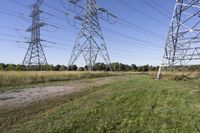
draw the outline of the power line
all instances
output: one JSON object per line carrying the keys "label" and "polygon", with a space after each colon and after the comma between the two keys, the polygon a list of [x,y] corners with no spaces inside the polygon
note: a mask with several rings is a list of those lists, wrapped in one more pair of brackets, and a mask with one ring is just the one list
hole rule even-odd
{"label": "power line", "polygon": [[[130,57],[134,57],[138,59],[143,59],[144,60],[145,59],[149,60],[148,56],[147,59],[146,57],[138,56],[138,53],[137,55],[129,54],[122,52],[114,52],[113,56],[114,54],[114,57],[118,57],[118,59],[122,57],[122,56],[119,55],[123,55],[123,57],[126,57],[130,59]],[[159,60],[159,58],[152,58],[154,59],[150,58],[152,60]]]}
{"label": "power line", "polygon": [[170,19],[170,16],[164,12],[162,12],[164,11],[160,9],[155,6],[151,3],[145,0],[142,0],[143,4],[144,3],[155,10],[156,11],[166,17]]}
{"label": "power line", "polygon": [[[136,30],[144,34],[151,33],[149,34],[155,35],[150,37],[158,38],[157,39],[159,38],[157,37],[161,37],[161,38],[158,39],[160,39],[163,38],[159,35],[158,34],[151,32],[153,31],[150,31],[137,25],[127,21],[128,20],[126,20],[119,18],[118,19],[123,23],[119,23],[119,24],[129,28],[131,27],[131,28],[135,27],[135,28],[140,30]],[[44,5],[52,9],[53,9],[58,12],[61,13],[65,12],[48,4],[46,4]],[[141,30],[144,31],[146,31],[144,32],[141,32]],[[148,33],[144,33],[146,32],[147,32]],[[124,24],[125,23],[127,24]]]}
{"label": "power line", "polygon": [[[153,33],[153,32],[139,26],[130,22],[129,22],[126,20],[119,18],[118,19],[122,22],[124,22],[122,23],[118,23],[126,27],[130,28],[130,26],[131,24],[132,29],[134,27],[138,29],[140,29],[136,31],[138,31],[141,32],[140,30],[142,30],[146,32],[154,35],[157,36],[161,37],[161,36],[155,33]],[[46,6],[50,8],[55,10],[56,11],[60,13],[61,13],[65,12],[63,11],[48,4],[45,4]],[[129,25],[129,26],[128,26],[124,24],[123,23],[125,23]],[[145,35],[146,33],[143,32],[141,33],[144,33]]]}
{"label": "power line", "polygon": [[152,42],[145,41],[131,36],[122,34],[122,33],[117,32],[113,30],[109,29],[105,27],[103,27],[103,29],[114,34],[121,36],[125,38],[137,41],[143,43],[151,44]]}
{"label": "power line", "polygon": [[13,0],[8,0],[8,2],[12,2],[23,7],[28,8],[28,6],[20,2]]}
{"label": "power line", "polygon": [[[132,40],[145,44],[150,44],[153,42],[149,42],[134,38],[130,36],[125,35],[114,31],[106,28],[103,28],[106,30],[119,36]],[[57,28],[65,31],[69,31],[73,32],[74,31],[64,28],[62,28],[61,25],[55,25],[57,26],[51,25],[49,26],[53,26]],[[117,43],[119,43],[115,41],[118,39],[113,39],[115,40],[111,40],[112,41]],[[133,45],[136,47],[140,47],[140,48],[143,46],[135,46],[136,44]],[[106,40],[110,40],[109,38],[110,38],[109,36],[108,39]],[[149,48],[145,46],[145,47],[142,48]],[[156,47],[151,47],[154,48],[158,48]],[[43,35],[45,34],[40,34]],[[21,28],[20,30],[22,30]],[[55,36],[54,38],[56,38]]]}
{"label": "power line", "polygon": [[124,43],[124,41],[118,42],[117,41],[113,39],[114,40],[107,40],[108,42],[113,43],[113,42],[117,45],[124,46],[125,44],[125,46],[133,49],[134,48],[139,48],[144,49],[145,48],[149,50],[155,51],[157,49],[161,50],[164,48],[160,47],[150,47],[141,45],[137,45],[137,43]]}
{"label": "power line", "polygon": [[[66,41],[75,41],[73,40],[72,40],[60,37],[53,35],[49,35],[43,34],[41,33],[42,36],[52,38],[61,40]],[[13,27],[4,26],[0,25],[0,28],[9,30],[22,31],[24,32],[26,30],[22,29]],[[0,34],[1,34],[1,33],[0,32]]]}
{"label": "power line", "polygon": [[[116,44],[125,45],[130,47],[131,48],[137,47],[138,48],[148,48],[148,51],[150,49],[154,51],[156,50],[154,49],[163,49],[160,47],[152,47],[140,45],[138,43],[134,43],[130,44],[124,43],[125,41],[124,40],[120,40],[116,38],[112,38],[111,40],[111,37],[106,37],[109,39],[105,39],[113,43],[114,42]],[[69,40],[68,38],[68,40],[64,38],[58,37],[54,36],[56,35],[52,36],[50,35],[40,34],[44,36],[44,37],[48,37],[61,40],[73,42],[75,40]],[[21,31],[25,31],[23,29],[15,28],[4,26],[0,26],[0,28],[5,28],[11,30],[19,29]],[[16,36],[15,36],[15,37],[19,38]],[[11,36],[13,36],[12,34]]]}
{"label": "power line", "polygon": [[[130,22],[127,22],[129,21],[122,19],[118,19],[123,23],[118,23],[126,27],[130,28],[131,27],[132,28],[134,27],[140,30],[136,30],[138,31],[144,34],[145,34],[149,33],[153,35],[154,36],[150,36],[158,39],[159,39],[163,38],[159,35],[155,33],[153,33],[153,32],[139,26]],[[62,13],[65,14],[63,13],[65,12],[60,9],[54,7],[48,4],[43,4],[49,8],[54,10],[60,13]],[[144,31],[146,31],[144,32],[141,32],[141,30]],[[59,16],[55,16],[53,17],[57,17]],[[62,18],[59,19],[64,20]],[[125,23],[127,24],[122,24]],[[144,33],[146,32],[147,32],[148,33]]]}
{"label": "power line", "polygon": [[[5,14],[10,15],[21,18],[24,14],[20,13],[17,13],[16,11],[2,7],[0,9],[1,11],[0,12],[4,13]],[[62,30],[66,30],[74,32],[74,30],[68,28],[64,28],[62,27],[66,27],[66,26],[58,24],[53,22],[48,22],[47,20],[47,23],[50,23],[48,25],[55,28]],[[29,17],[25,17],[24,15],[25,18],[30,19]],[[2,11],[3,8],[4,11]],[[41,18],[43,18],[42,16]],[[7,12],[8,11],[10,12]]]}
{"label": "power line", "polygon": [[15,42],[16,44],[16,42],[25,43],[27,42],[16,40],[4,39],[0,39],[0,41]]}
{"label": "power line", "polygon": [[163,23],[157,19],[154,18],[144,13],[138,9],[126,2],[121,0],[118,0],[118,2],[126,6],[135,11],[148,18],[154,21],[155,22],[156,22],[165,27],[166,27],[166,24]]}
{"label": "power line", "polygon": [[[66,46],[68,45],[56,42],[47,41],[44,39],[41,40],[41,41],[53,44],[53,45]],[[0,36],[5,36],[15,38],[25,39],[18,36],[12,35],[10,34],[0,33]],[[27,43],[29,42],[25,42],[23,43]],[[54,38],[56,38],[55,36]]]}
{"label": "power line", "polygon": [[162,6],[162,7],[156,2],[153,0],[151,0],[152,4],[153,4],[159,8],[167,13],[169,14],[167,15],[171,15],[171,11],[166,9],[166,8]]}
{"label": "power line", "polygon": [[[22,41],[18,40],[4,39],[0,39],[0,41],[10,42],[17,43],[22,43],[26,44],[27,42]],[[62,47],[54,46],[52,46],[42,45],[46,48],[52,48],[64,50],[66,51],[66,49]],[[26,47],[25,49],[27,49]],[[23,49],[24,49],[24,48],[23,47]]]}
{"label": "power line", "polygon": [[[121,49],[118,49],[114,48],[114,50],[112,47],[112,51],[113,49],[116,54],[117,53],[116,55],[120,55],[119,54],[123,56],[127,56],[128,57],[133,56],[132,54],[127,54],[127,51],[126,53],[122,52],[121,53]],[[26,44],[27,42],[16,40],[2,39],[0,39],[0,41],[12,42],[17,43],[22,43]],[[54,48],[60,50],[66,51],[66,48],[62,47],[54,46],[49,46],[45,45],[44,48]],[[63,46],[63,44],[62,43],[56,43],[58,44],[62,44],[59,46]],[[71,48],[71,45],[70,47],[66,45],[65,47],[67,47]],[[135,56],[135,54],[134,57],[138,57],[140,56]],[[139,57],[142,58],[144,57]]]}
{"label": "power line", "polygon": [[20,17],[18,15],[5,11],[3,11],[0,7],[0,13],[9,15],[17,17]]}
{"label": "power line", "polygon": [[[135,39],[131,38],[133,37],[127,36],[126,35],[122,37],[126,38],[133,40],[136,39],[136,41],[139,41],[146,44],[150,42],[142,42],[144,41],[139,39],[133,38]],[[59,29],[65,30],[65,31],[69,29],[63,29],[63,26],[59,25]],[[119,36],[122,36],[122,34],[119,35],[118,33],[116,34],[116,32],[115,31],[111,31],[109,32],[114,32],[115,34]],[[53,26],[52,24],[51,26]],[[58,28],[57,26],[56,28]],[[108,30],[107,28],[106,30]],[[55,23],[54,22],[54,24],[55,24]],[[130,24],[130,23],[129,22],[129,24]],[[73,31],[72,30],[72,32],[73,32]],[[125,37],[125,36],[126,36],[127,37]]]}
{"label": "power line", "polygon": [[[148,48],[148,51],[150,49],[154,51],[156,50],[154,49],[162,49],[158,47],[153,47],[155,48],[145,46],[145,47],[140,45],[136,46],[138,45],[132,45],[131,47],[131,44],[123,43],[125,41],[121,41],[122,43],[116,41],[116,39],[107,39],[110,40],[112,43],[115,42],[115,44],[126,45],[130,47],[131,48],[137,47],[138,48]],[[24,38],[17,36],[8,34],[0,33],[0,37],[1,35],[4,36],[12,37],[16,38],[20,38],[24,39]],[[55,45],[66,46],[66,44],[64,44],[57,42],[48,42]],[[54,37],[56,36],[43,35],[45,36],[49,36],[51,38],[60,39],[58,40],[62,39],[66,41],[64,38]],[[74,41],[72,40],[68,40],[72,42]],[[43,39],[43,43],[45,40],[46,39]],[[72,47],[72,46],[73,45],[69,46]]]}
{"label": "power line", "polygon": [[5,36],[9,37],[20,38],[17,36],[4,33],[0,33],[0,36]]}
{"label": "power line", "polygon": [[[124,19],[118,18],[118,20],[122,21],[117,23],[119,23],[119,24],[125,27],[130,28],[130,27],[135,30],[142,33],[147,35],[151,37],[158,38],[156,39],[161,39],[163,38],[159,35],[155,33],[154,33],[151,31],[139,26],[128,21]],[[47,6],[57,11],[58,12],[62,13],[64,11],[55,8],[49,5]]]}
{"label": "power line", "polygon": [[[110,32],[117,34],[118,36],[121,36],[122,34],[117,34],[117,33],[115,33],[114,31],[107,29]],[[123,36],[129,39],[131,39],[131,40],[136,39],[129,36]],[[117,39],[115,38],[115,39],[113,39],[113,40],[109,39],[110,37],[109,36],[107,40],[111,40],[111,41],[116,42]],[[60,38],[60,37],[50,36],[51,38],[53,37],[53,38],[58,38],[58,39],[61,39],[64,40],[63,38]],[[145,42],[141,40],[136,40],[141,42],[142,41],[142,43],[149,43],[149,42]],[[9,27],[3,27],[4,28],[12,29],[12,28]],[[68,30],[68,29],[64,29],[59,27],[59,29],[62,29],[62,30]],[[49,35],[41,34],[41,35],[49,36]],[[19,29],[20,30],[23,31],[23,29]],[[13,28],[13,29],[17,29],[17,28]],[[74,31],[71,31],[71,32],[74,32]],[[154,48],[157,48],[157,47],[154,47]],[[70,41],[72,41],[71,39]],[[123,40],[122,42],[124,42]],[[137,47],[137,46],[134,46]],[[145,48],[145,47],[142,47]],[[141,46],[140,47],[141,48]],[[2,26],[1,26],[2,27]],[[65,40],[66,41],[66,40]],[[147,48],[147,47],[146,47]]]}
{"label": "power line", "polygon": [[[105,27],[101,28],[104,29],[105,29],[105,30],[110,32],[119,36],[121,36],[125,38],[137,41],[142,43],[146,43],[151,44],[152,42],[145,41],[140,39],[138,39],[134,37],[120,33],[112,30]],[[47,24],[50,26],[55,27],[62,30],[67,31],[69,31],[74,32],[74,31],[66,28],[62,28],[66,26],[64,26],[59,24],[53,23],[51,24]],[[17,17],[20,17],[16,15],[14,15]],[[6,10],[5,7],[4,9]],[[14,12],[13,10],[12,12]],[[20,14],[19,12],[18,14]]]}
{"label": "power line", "polygon": [[[120,19],[120,21],[121,21],[128,24],[129,25],[124,25],[125,24],[119,23],[121,24],[124,26],[133,28],[133,26],[137,28],[153,35],[155,36],[153,37],[157,36],[156,38],[158,39],[159,36],[159,39],[161,39],[159,35],[148,30],[141,27],[137,25],[131,24],[133,23],[126,21],[128,20]],[[139,42],[151,44],[151,42],[144,41],[140,39],[134,37],[128,36],[130,35],[125,35],[121,33],[114,31],[104,27],[102,27],[102,29],[106,29],[105,30],[113,33],[119,36],[119,35],[126,38],[134,40]],[[51,23],[53,24],[48,24],[49,26],[54,27],[61,30],[75,32],[72,30],[67,28],[63,28],[63,27],[67,27],[59,24],[58,24],[50,22],[47,23]],[[56,11],[60,13],[62,13],[64,12],[60,9],[54,7],[50,5],[45,3],[44,5],[50,8],[55,10]]]}
{"label": "power line", "polygon": [[129,28],[134,28],[134,30],[136,30],[151,37],[153,37],[157,39],[161,40],[164,38],[158,34],[155,33],[140,26],[132,23],[130,21],[120,18],[119,17],[119,21],[122,21],[120,22],[122,23],[118,22],[118,23]]}

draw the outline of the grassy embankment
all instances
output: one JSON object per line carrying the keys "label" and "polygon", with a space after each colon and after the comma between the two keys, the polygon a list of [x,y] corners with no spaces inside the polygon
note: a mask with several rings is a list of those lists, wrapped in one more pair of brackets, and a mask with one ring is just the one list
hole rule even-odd
{"label": "grassy embankment", "polygon": [[[13,89],[18,89],[29,86],[34,85],[42,84],[43,85],[55,85],[56,82],[66,81],[73,80],[85,79],[90,78],[94,78],[103,77],[120,75],[122,73],[104,72],[69,72],[65,71],[59,72],[46,71],[48,72],[42,71],[36,71],[24,72],[6,71],[0,71],[0,92]],[[58,85],[61,83],[57,83],[56,85]]]}
{"label": "grassy embankment", "polygon": [[122,132],[196,132],[200,132],[200,79],[190,79],[182,81],[162,80],[157,81],[153,80],[147,76],[135,76],[126,81],[112,83],[108,85],[100,86],[86,92],[51,100],[33,104],[5,114],[0,113],[1,124],[5,126],[1,131],[18,132],[96,132],[104,132],[108,131],[113,132],[117,131]]}
{"label": "grassy embankment", "polygon": [[[178,81],[183,80],[196,79],[200,79],[200,72],[194,72],[196,71],[192,72],[185,71],[183,72],[174,71],[172,72],[162,72],[160,76],[161,79],[164,80],[173,80]],[[157,72],[148,72],[148,76],[149,74],[152,78],[156,78],[157,74]]]}

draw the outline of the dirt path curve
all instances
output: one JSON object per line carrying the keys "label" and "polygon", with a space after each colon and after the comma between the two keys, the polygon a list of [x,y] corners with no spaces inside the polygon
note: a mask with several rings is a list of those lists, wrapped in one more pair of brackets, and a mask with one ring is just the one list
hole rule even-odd
{"label": "dirt path curve", "polygon": [[108,77],[92,79],[81,80],[73,81],[66,82],[66,84],[62,86],[48,86],[44,87],[28,88],[15,91],[11,92],[1,93],[0,96],[0,108],[7,107],[16,107],[21,105],[28,104],[32,102],[37,101],[44,99],[48,99],[49,98],[63,95],[73,93],[80,91],[89,87],[93,87],[106,84],[117,81],[125,80],[129,78],[129,76],[116,76],[114,77]]}

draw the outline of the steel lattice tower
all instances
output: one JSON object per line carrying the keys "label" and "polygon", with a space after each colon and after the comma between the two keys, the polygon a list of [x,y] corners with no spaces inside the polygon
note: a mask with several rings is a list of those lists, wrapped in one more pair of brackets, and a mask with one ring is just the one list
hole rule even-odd
{"label": "steel lattice tower", "polygon": [[28,67],[32,66],[36,66],[47,65],[47,61],[44,53],[43,48],[41,44],[40,33],[40,28],[46,25],[42,22],[40,20],[40,14],[43,12],[40,9],[40,7],[44,0],[37,0],[35,4],[33,4],[33,6],[32,13],[30,17],[32,17],[32,26],[26,31],[31,32],[31,41],[29,42],[29,46],[22,64]]}
{"label": "steel lattice tower", "polygon": [[165,45],[165,49],[163,59],[157,75],[157,79],[161,78],[160,77],[161,70],[164,69],[168,68],[172,70],[176,67],[181,67],[194,60],[200,60],[200,0],[176,0],[176,2],[172,18],[170,25],[170,27]]}
{"label": "steel lattice tower", "polygon": [[85,5],[84,13],[82,18],[81,27],[76,40],[75,43],[69,62],[69,66],[72,66],[81,54],[83,54],[86,64],[89,70],[93,70],[92,69],[96,61],[98,55],[100,54],[101,56],[104,60],[107,65],[109,65],[109,66],[111,70],[111,63],[108,52],[106,46],[105,42],[101,29],[98,18],[98,11],[96,3],[96,0],[86,0]]}

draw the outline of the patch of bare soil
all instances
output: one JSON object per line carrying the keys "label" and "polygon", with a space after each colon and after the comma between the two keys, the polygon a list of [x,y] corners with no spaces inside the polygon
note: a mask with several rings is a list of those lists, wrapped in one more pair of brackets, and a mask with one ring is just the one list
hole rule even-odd
{"label": "patch of bare soil", "polygon": [[92,79],[81,80],[66,82],[67,83],[63,86],[50,86],[44,87],[28,88],[16,91],[10,92],[1,93],[0,96],[0,109],[2,108],[13,107],[17,107],[22,105],[31,103],[33,102],[51,98],[68,94],[74,93],[82,90],[83,89],[90,87],[93,87],[106,84],[117,81],[124,80],[129,78],[129,76],[116,76],[114,77],[108,77]]}

